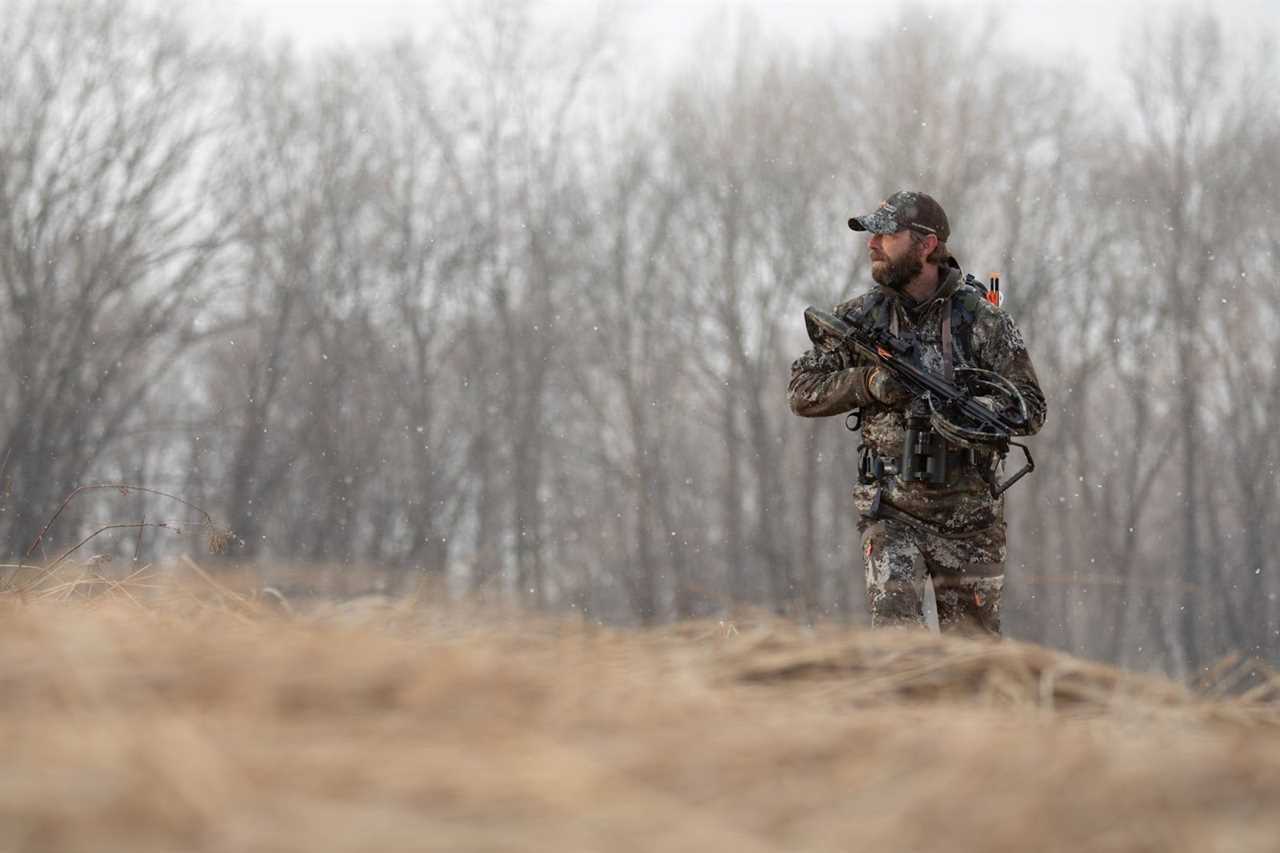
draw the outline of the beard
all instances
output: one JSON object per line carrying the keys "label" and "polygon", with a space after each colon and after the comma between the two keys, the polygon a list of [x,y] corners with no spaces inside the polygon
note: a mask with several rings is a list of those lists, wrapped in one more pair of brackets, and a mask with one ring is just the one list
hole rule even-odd
{"label": "beard", "polygon": [[924,260],[921,253],[914,248],[895,260],[891,258],[883,261],[873,262],[872,267],[872,278],[877,283],[897,291],[901,291],[918,275],[922,272]]}

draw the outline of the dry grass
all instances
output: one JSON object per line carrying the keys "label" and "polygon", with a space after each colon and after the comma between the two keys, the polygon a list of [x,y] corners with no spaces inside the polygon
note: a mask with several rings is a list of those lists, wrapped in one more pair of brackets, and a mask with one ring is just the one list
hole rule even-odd
{"label": "dry grass", "polygon": [[1280,848],[1280,709],[1274,684],[1243,698],[1209,699],[1166,681],[1135,676],[1026,645],[950,642],[923,635],[814,632],[779,623],[700,623],[647,632],[611,631],[508,614],[485,615],[374,600],[286,613],[274,597],[250,597],[213,578],[174,585],[139,576],[123,586],[92,580],[69,588],[64,576],[25,596],[0,598],[0,850],[123,851],[290,851],[426,849],[456,851],[916,851],[1273,851]]}

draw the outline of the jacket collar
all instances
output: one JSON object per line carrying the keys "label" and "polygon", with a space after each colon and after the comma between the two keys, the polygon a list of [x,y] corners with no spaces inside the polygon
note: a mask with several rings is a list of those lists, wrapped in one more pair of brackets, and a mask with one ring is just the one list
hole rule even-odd
{"label": "jacket collar", "polygon": [[927,311],[930,307],[950,298],[963,282],[964,275],[957,263],[952,259],[948,263],[940,266],[939,271],[940,280],[937,288],[930,298],[921,303],[915,303],[908,298],[904,298],[901,293],[883,285],[877,285],[877,289],[888,299],[898,302],[904,309],[913,314],[919,314]]}

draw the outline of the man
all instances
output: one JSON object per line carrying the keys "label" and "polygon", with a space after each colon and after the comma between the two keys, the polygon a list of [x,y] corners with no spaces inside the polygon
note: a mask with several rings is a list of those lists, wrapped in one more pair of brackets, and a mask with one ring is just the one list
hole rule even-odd
{"label": "man", "polygon": [[[863,472],[854,494],[865,566],[868,602],[873,626],[923,625],[922,603],[927,575],[933,582],[941,631],[998,637],[1006,548],[1003,497],[993,498],[987,481],[997,460],[982,450],[946,444],[946,482],[937,484],[900,477],[908,412],[914,402],[910,393],[887,372],[841,348],[830,352],[815,348],[793,363],[789,391],[790,406],[798,416],[817,417],[862,410]],[[917,339],[920,367],[950,378],[958,366],[991,370],[1014,384],[1026,402],[1026,435],[1039,431],[1045,416],[1044,398],[1021,336],[1009,315],[986,299],[981,289],[967,282],[946,246],[951,230],[943,208],[926,193],[904,191],[893,194],[873,213],[848,220],[850,229],[867,233],[872,276],[878,287],[837,306],[832,313]]]}

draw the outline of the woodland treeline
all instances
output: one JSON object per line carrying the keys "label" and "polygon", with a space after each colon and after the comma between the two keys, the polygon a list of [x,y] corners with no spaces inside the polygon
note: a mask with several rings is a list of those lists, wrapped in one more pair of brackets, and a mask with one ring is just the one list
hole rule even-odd
{"label": "woodland treeline", "polygon": [[[708,19],[694,64],[656,77],[632,73],[639,56],[610,18],[550,26],[526,3],[476,4],[431,30],[372,47],[306,52],[266,39],[213,37],[177,12],[106,0],[7,3],[0,38],[0,390],[0,544],[15,562],[64,496],[81,483],[123,481],[169,491],[209,511],[236,532],[227,560],[384,572],[407,585],[435,576],[450,590],[613,621],[656,622],[766,607],[805,620],[865,619],[851,495],[858,441],[838,419],[800,420],[785,405],[789,364],[806,346],[800,312],[808,304],[830,305],[870,285],[864,245],[844,224],[898,187],[928,189],[950,212],[958,260],[978,276],[999,269],[1049,398],[1049,422],[1033,443],[1039,469],[1010,493],[1009,634],[1128,665],[1184,674],[1231,651],[1280,656],[1280,433],[1270,418],[1280,405],[1280,238],[1275,201],[1280,180],[1280,75],[1262,36],[1230,39],[1221,21],[1191,13],[1131,24],[1120,86],[1103,91],[1081,69],[1001,49],[997,15],[925,19],[908,9],[894,25],[850,29],[800,49],[736,14]],[[36,556],[51,557],[102,523],[185,518],[189,511],[148,495],[103,493],[73,503]],[[147,559],[194,545],[150,528],[98,537],[91,550]]]}

